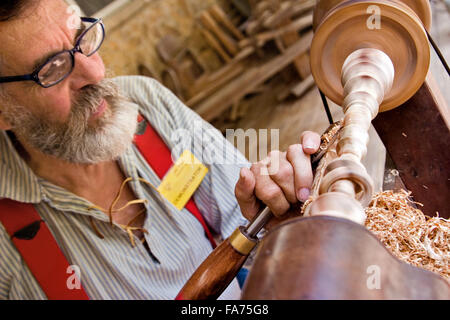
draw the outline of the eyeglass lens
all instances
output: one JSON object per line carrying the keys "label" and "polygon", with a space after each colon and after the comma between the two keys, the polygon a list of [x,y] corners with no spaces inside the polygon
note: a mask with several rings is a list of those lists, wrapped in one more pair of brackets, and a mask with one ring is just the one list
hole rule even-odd
{"label": "eyeglass lens", "polygon": [[70,52],[67,51],[59,54],[54,57],[44,65],[38,73],[38,77],[40,81],[43,86],[49,86],[57,82],[61,79],[65,77],[71,71],[72,67],[72,58]]}
{"label": "eyeglass lens", "polygon": [[87,56],[89,56],[93,54],[97,51],[103,40],[103,28],[101,24],[97,23],[80,39],[80,48],[83,54]]}
{"label": "eyeglass lens", "polygon": [[[38,73],[38,77],[42,85],[46,87],[53,85],[60,81],[72,71],[73,63],[72,57],[70,51],[65,51],[55,56],[44,65]],[[82,53],[87,56],[90,56],[98,50],[103,40],[103,29],[101,23],[97,23],[85,33],[79,41],[79,45]]]}

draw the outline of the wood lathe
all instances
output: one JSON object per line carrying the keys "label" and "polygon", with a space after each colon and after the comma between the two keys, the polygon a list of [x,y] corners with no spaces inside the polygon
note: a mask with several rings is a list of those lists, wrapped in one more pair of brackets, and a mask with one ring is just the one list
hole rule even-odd
{"label": "wood lathe", "polygon": [[[289,220],[270,231],[261,242],[243,292],[242,299],[450,299],[450,288],[447,282],[435,274],[409,265],[397,259],[364,226],[365,210],[373,195],[373,183],[361,161],[367,151],[368,129],[380,111],[389,114],[394,108],[404,109],[418,95],[428,97],[425,110],[418,109],[425,115],[435,112],[434,120],[445,124],[438,134],[429,129],[426,138],[438,138],[430,144],[444,155],[433,164],[444,168],[442,179],[447,179],[448,150],[443,149],[449,140],[448,120],[434,97],[436,93],[426,81],[430,62],[430,49],[427,32],[431,26],[431,9],[428,1],[348,0],[326,0],[317,2],[314,17],[315,32],[310,51],[311,70],[317,85],[327,97],[343,108],[344,116],[343,127],[334,146],[321,161],[314,180],[312,200],[304,205],[304,216]],[[255,239],[249,239],[244,228],[238,228],[199,268],[182,290],[179,297],[185,299],[216,298],[233,278],[255,244]],[[383,139],[394,161],[401,158],[394,150],[402,147],[386,143],[390,139]],[[379,272],[379,286],[371,287],[369,273],[374,270]],[[438,198],[434,203],[445,212],[449,204],[441,205]],[[386,136],[386,127],[375,125],[381,128],[381,137]],[[384,122],[393,125],[392,121],[384,117]],[[439,138],[444,144],[439,146]],[[411,111],[405,110],[405,116]]]}

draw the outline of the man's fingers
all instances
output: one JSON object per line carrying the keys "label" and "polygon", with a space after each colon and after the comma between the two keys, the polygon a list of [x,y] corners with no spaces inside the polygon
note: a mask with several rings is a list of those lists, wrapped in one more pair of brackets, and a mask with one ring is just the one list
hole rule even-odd
{"label": "man's fingers", "polygon": [[272,179],[282,190],[287,200],[291,203],[297,203],[298,201],[296,195],[294,183],[294,171],[291,163],[287,160],[286,156],[286,152],[273,151],[269,153],[270,163],[268,169],[269,174]]}
{"label": "man's fingers", "polygon": [[304,154],[305,153],[310,155],[315,153],[318,149],[320,145],[320,135],[314,132],[310,131],[306,131],[302,133],[301,138],[301,144],[303,147]]}
{"label": "man's fingers", "polygon": [[285,196],[282,190],[272,179],[268,174],[256,174],[263,169],[264,164],[258,163],[252,166],[251,170],[254,174],[256,180],[255,189],[255,193],[256,197],[262,201],[266,205],[271,209],[272,213],[276,216],[281,216],[291,207]]}
{"label": "man's fingers", "polygon": [[246,218],[250,220],[257,213],[259,209],[259,202],[254,193],[255,189],[255,178],[252,172],[248,169],[244,167],[245,168],[241,168],[240,177],[235,187],[235,194],[242,213]]}
{"label": "man's fingers", "polygon": [[294,169],[294,182],[297,198],[299,201],[304,202],[307,200],[310,194],[310,189],[312,184],[313,178],[311,165],[310,158],[309,154],[305,154],[303,150],[303,146],[299,144],[289,146],[287,153],[287,159],[292,165]]}

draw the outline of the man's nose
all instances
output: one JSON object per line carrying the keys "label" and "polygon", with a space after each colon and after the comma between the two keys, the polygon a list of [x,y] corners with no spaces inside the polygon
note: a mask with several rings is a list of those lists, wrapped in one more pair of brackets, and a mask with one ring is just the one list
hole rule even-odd
{"label": "man's nose", "polygon": [[72,89],[77,90],[89,85],[97,84],[104,79],[105,75],[105,67],[103,61],[98,53],[93,54],[92,56],[88,57],[81,53],[75,53],[74,57],[75,61],[75,65],[72,73],[70,77]]}

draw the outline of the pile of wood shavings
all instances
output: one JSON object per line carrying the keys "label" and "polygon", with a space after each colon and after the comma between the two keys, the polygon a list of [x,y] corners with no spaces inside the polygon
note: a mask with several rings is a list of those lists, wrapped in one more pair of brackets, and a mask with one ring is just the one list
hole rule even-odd
{"label": "pile of wood shavings", "polygon": [[405,262],[410,264],[439,274],[450,282],[450,220],[438,217],[429,217],[424,215],[422,211],[413,207],[414,202],[410,201],[410,193],[402,190],[400,192],[386,191],[374,195],[371,203],[366,210],[367,217],[366,222],[366,227],[377,236],[380,240],[396,257]]}

